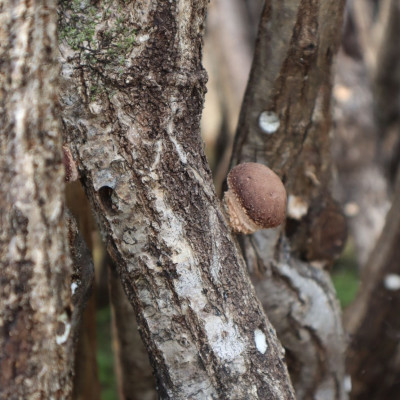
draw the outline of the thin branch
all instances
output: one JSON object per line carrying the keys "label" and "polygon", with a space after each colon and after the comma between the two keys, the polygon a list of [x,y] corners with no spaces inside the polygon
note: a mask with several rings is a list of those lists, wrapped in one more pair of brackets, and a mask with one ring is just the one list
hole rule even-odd
{"label": "thin branch", "polygon": [[400,306],[400,269],[399,265],[400,253],[400,215],[399,211],[400,203],[400,174],[398,174],[396,190],[391,208],[387,216],[386,223],[379,239],[362,273],[360,289],[356,299],[345,315],[346,326],[351,339],[348,358],[348,367],[352,380],[352,388],[351,398],[355,400],[388,400],[398,398],[400,394],[400,388],[398,384],[398,378],[400,371],[399,356],[400,352],[398,336],[400,331],[400,320],[398,311]]}
{"label": "thin branch", "polygon": [[232,164],[250,161],[256,161],[267,165],[280,175],[288,193],[288,219],[285,233],[280,230],[262,231],[240,238],[245,257],[258,295],[288,354],[288,364],[297,398],[344,399],[344,356],[345,344],[340,309],[328,274],[320,267],[328,267],[341,251],[346,237],[346,224],[340,209],[329,193],[331,179],[330,126],[331,66],[339,43],[344,2],[316,1],[292,1],[266,1],[260,24],[252,69],[241,113],[232,160]]}

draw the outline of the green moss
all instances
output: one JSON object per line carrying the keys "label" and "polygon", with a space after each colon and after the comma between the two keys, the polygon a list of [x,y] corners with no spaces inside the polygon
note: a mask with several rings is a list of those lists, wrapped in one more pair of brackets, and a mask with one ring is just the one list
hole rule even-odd
{"label": "green moss", "polygon": [[87,1],[74,0],[69,2],[61,2],[61,5],[65,7],[65,10],[68,14],[68,22],[63,25],[61,19],[59,34],[60,40],[64,40],[74,51],[91,49],[95,44],[95,35],[96,25],[100,20],[101,16],[97,13],[97,9]]}
{"label": "green moss", "polygon": [[342,255],[335,264],[332,270],[332,279],[340,302],[342,307],[343,308],[347,307],[355,298],[359,285],[359,280],[358,267],[354,247],[350,239]]}
{"label": "green moss", "polygon": [[90,86],[89,93],[91,103],[92,102],[96,100],[103,92],[104,94],[104,88],[103,90],[102,86],[92,85],[94,86]]}
{"label": "green moss", "polygon": [[338,297],[342,307],[343,308],[347,307],[354,299],[356,295],[359,285],[358,274],[354,271],[342,269],[341,270],[335,271],[332,275],[333,282],[337,292]]}
{"label": "green moss", "polygon": [[130,13],[117,2],[109,0],[104,0],[97,5],[99,6],[94,6],[87,0],[75,0],[71,1],[61,0],[60,4],[61,8],[59,22],[59,38],[75,51],[79,53],[83,61],[92,67],[96,67],[96,64],[102,64],[109,69],[113,66],[123,65],[132,50],[135,43],[135,31],[132,27],[132,23]]}
{"label": "green moss", "polygon": [[99,376],[101,387],[101,400],[115,400],[118,398],[117,393],[117,388],[113,362],[113,355],[111,345],[111,315],[110,308],[106,306],[106,308],[99,310],[96,315],[96,319],[98,336],[98,346],[97,359],[99,370]]}

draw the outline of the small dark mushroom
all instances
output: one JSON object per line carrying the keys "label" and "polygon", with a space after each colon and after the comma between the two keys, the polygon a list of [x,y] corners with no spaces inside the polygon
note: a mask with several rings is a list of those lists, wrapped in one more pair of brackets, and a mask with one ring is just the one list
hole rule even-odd
{"label": "small dark mushroom", "polygon": [[264,165],[256,163],[244,163],[238,165],[231,170],[227,177],[228,190],[224,195],[224,202],[229,218],[230,225],[234,231],[249,234],[261,229],[278,227],[284,220],[286,213],[286,204],[287,200],[286,191],[282,182],[278,176],[270,169]]}

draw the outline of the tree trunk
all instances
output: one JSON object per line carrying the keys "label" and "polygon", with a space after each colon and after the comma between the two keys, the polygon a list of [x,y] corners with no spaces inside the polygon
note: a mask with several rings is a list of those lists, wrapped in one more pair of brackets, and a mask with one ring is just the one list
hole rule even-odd
{"label": "tree trunk", "polygon": [[30,2],[4,0],[0,7],[0,152],[0,175],[2,186],[0,193],[1,222],[0,243],[0,397],[6,399],[51,398],[70,398],[73,360],[73,307],[71,301],[71,264],[69,257],[66,226],[64,220],[64,170],[62,161],[61,138],[58,127],[56,100],[56,82],[59,70],[57,62],[56,21],[57,15],[55,2],[47,0],[38,0]]}
{"label": "tree trunk", "polygon": [[291,1],[267,1],[262,15],[251,73],[241,113],[231,164],[251,161],[269,165],[282,179],[288,193],[288,217],[285,234],[281,229],[265,230],[240,238],[245,257],[258,295],[288,354],[288,365],[298,399],[346,399],[343,385],[345,344],[340,309],[328,273],[324,271],[340,253],[346,238],[346,227],[344,217],[329,191],[331,178],[330,127],[331,66],[339,43],[344,1]]}
{"label": "tree trunk", "polygon": [[294,399],[293,393],[284,361],[284,353],[257,299],[216,197],[199,134],[199,124],[205,88],[206,75],[200,63],[202,38],[206,1],[150,2],[107,2],[62,2],[60,32],[62,38],[63,76],[62,100],[64,126],[88,196],[96,213],[108,251],[115,262],[129,300],[136,310],[139,328],[154,367],[160,399],[188,399],[218,398],[223,399]]}

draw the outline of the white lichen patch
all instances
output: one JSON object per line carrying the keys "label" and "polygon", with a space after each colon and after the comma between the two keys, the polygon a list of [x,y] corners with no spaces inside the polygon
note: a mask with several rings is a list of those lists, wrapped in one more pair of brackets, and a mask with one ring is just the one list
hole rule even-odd
{"label": "white lichen patch", "polygon": [[232,361],[244,351],[245,345],[232,322],[228,321],[228,322],[223,321],[220,317],[215,316],[206,317],[205,330],[208,338],[214,352],[221,360]]}
{"label": "white lichen patch", "polygon": [[387,290],[394,291],[400,290],[400,275],[396,274],[389,274],[385,276],[384,281],[384,286]]}
{"label": "white lichen patch", "polygon": [[352,389],[352,383],[351,376],[347,375],[344,378],[343,385],[345,392],[350,393]]}
{"label": "white lichen patch", "polygon": [[293,219],[299,220],[304,216],[307,214],[309,205],[301,197],[290,194],[288,197],[287,212],[287,216]]}
{"label": "white lichen patch", "polygon": [[261,354],[265,354],[266,351],[268,347],[266,340],[266,336],[260,329],[256,329],[254,332],[254,336],[255,344],[257,349]]}
{"label": "white lichen patch", "polygon": [[141,35],[137,37],[137,41],[141,43],[143,43],[149,40],[150,37],[149,34],[143,34],[145,35]]}
{"label": "white lichen patch", "polygon": [[89,105],[89,109],[92,114],[97,115],[103,112],[103,105],[98,102],[91,102]]}
{"label": "white lichen patch", "polygon": [[344,205],[344,212],[347,217],[354,217],[358,215],[360,211],[360,208],[358,204],[354,202],[349,202]]}
{"label": "white lichen patch", "polygon": [[350,100],[352,96],[353,92],[349,87],[343,85],[337,84],[336,84],[333,89],[333,95],[338,102],[346,102]]}
{"label": "white lichen patch", "polygon": [[263,111],[260,115],[258,121],[260,129],[265,133],[270,134],[274,133],[279,129],[280,125],[280,121],[276,113],[271,111]]}
{"label": "white lichen patch", "polygon": [[108,169],[103,169],[105,170],[94,171],[92,176],[94,189],[97,191],[102,187],[107,186],[113,189],[115,188],[117,180],[117,177]]}
{"label": "white lichen patch", "polygon": [[174,145],[176,149],[177,153],[179,157],[179,158],[183,164],[186,164],[187,162],[187,158],[185,153],[183,149],[179,143],[178,143],[174,137],[170,136],[171,141]]}
{"label": "white lichen patch", "polygon": [[60,198],[56,198],[49,202],[48,202],[46,211],[49,221],[53,222],[57,220],[61,217],[63,210],[63,203]]}
{"label": "white lichen patch", "polygon": [[[224,361],[230,362],[229,367],[232,373],[238,374],[245,369],[244,359],[241,355],[246,349],[246,340],[242,338],[237,327],[227,314],[219,316],[209,311],[205,311],[209,302],[203,290],[205,286],[199,265],[191,246],[186,237],[183,222],[170,208],[164,198],[164,193],[160,186],[152,189],[155,199],[154,203],[155,207],[163,216],[161,223],[157,228],[166,246],[173,250],[171,260],[175,266],[177,276],[174,280],[175,291],[181,300],[182,310],[185,314],[188,307],[204,318],[204,330],[212,350],[217,357]],[[171,353],[171,357],[167,357],[167,362],[175,362],[175,356]],[[218,265],[213,265],[215,276],[218,276]],[[218,254],[215,254],[215,264],[219,264]]]}
{"label": "white lichen patch", "polygon": [[162,142],[162,140],[158,140],[155,144],[154,149],[155,147],[156,153],[154,159],[154,161],[151,166],[150,169],[150,171],[152,171],[156,170],[161,158],[161,154],[163,149]]}
{"label": "white lichen patch", "polygon": [[73,295],[75,294],[76,290],[77,289],[79,285],[75,282],[74,281],[71,285],[71,291]]}
{"label": "white lichen patch", "polygon": [[61,345],[65,343],[68,339],[69,335],[71,331],[71,325],[69,321],[68,322],[68,317],[65,312],[57,319],[59,321],[58,322],[64,325],[64,330],[62,334],[56,336],[56,343],[59,345]]}

